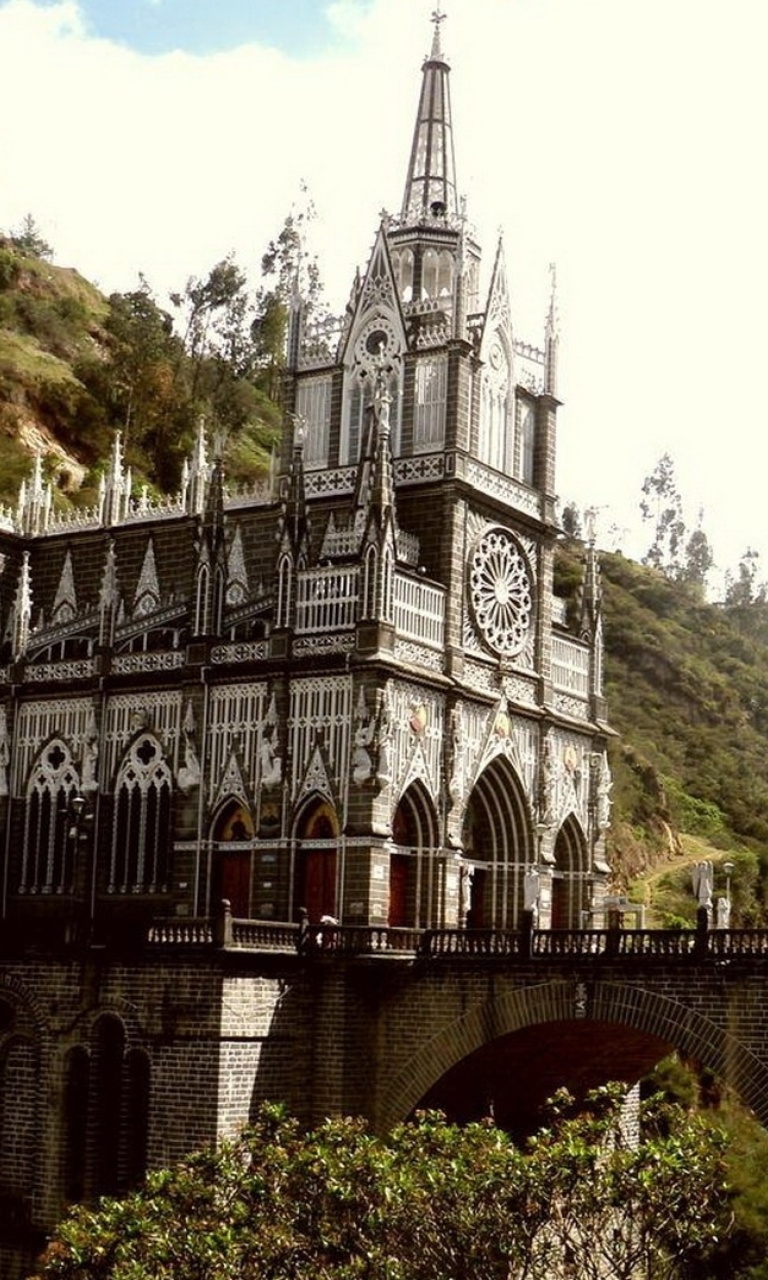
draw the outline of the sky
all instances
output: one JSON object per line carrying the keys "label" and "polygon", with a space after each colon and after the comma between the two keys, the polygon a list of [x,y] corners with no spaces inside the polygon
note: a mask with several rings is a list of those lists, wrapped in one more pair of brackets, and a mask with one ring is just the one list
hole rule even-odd
{"label": "sky", "polygon": [[[444,0],[443,48],[450,63],[458,182],[490,272],[497,236],[503,232],[516,336],[541,346],[549,292],[549,263],[556,262],[561,330],[558,490],[562,499],[597,509],[599,543],[640,557],[652,538],[638,518],[642,484],[664,452],[671,454],[690,530],[702,519],[721,577],[750,546],[760,551],[762,575],[768,579],[768,431],[763,386],[768,288],[768,184],[765,173],[768,78],[764,71],[768,6],[757,0]],[[231,252],[256,278],[261,255],[306,185],[318,211],[313,234],[329,303],[341,311],[357,266],[365,267],[382,209],[398,211],[435,0],[0,0],[0,228],[13,231],[31,211],[61,266],[73,266],[105,291],[133,289],[143,273],[160,301]]]}

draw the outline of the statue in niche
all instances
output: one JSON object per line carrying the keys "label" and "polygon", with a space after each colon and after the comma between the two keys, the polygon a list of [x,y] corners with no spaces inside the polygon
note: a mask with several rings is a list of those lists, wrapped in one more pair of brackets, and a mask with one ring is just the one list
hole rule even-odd
{"label": "statue in niche", "polygon": [[449,793],[453,802],[456,803],[460,801],[463,794],[464,784],[464,738],[461,708],[457,706],[451,711],[450,728],[450,764]]}
{"label": "statue in niche", "polygon": [[179,770],[178,780],[180,789],[185,793],[200,783],[201,769],[191,734],[185,733],[184,748],[184,763]]}
{"label": "statue in niche", "polygon": [[382,790],[392,782],[392,750],[393,728],[385,695],[380,702],[376,735],[377,756],[376,781]]}
{"label": "statue in niche", "polygon": [[352,780],[357,785],[362,785],[373,777],[373,762],[369,748],[372,746],[375,730],[375,716],[369,715],[363,690],[361,689],[358,702],[357,719],[352,757]]}
{"label": "statue in niche", "polygon": [[548,733],[543,740],[541,752],[540,769],[539,803],[540,821],[543,826],[551,826],[554,819],[554,788],[552,742]]}
{"label": "statue in niche", "polygon": [[194,742],[195,726],[194,712],[190,701],[188,705],[184,723],[184,764],[179,768],[178,781],[181,791],[186,792],[199,784],[201,777],[201,769]]}
{"label": "statue in niche", "polygon": [[598,830],[602,831],[606,829],[609,823],[612,802],[610,794],[612,787],[612,781],[605,751],[603,752],[598,770],[597,781],[596,808],[596,819]]}
{"label": "statue in niche", "polygon": [[259,747],[260,775],[262,787],[271,787],[279,785],[282,780],[282,758],[278,755],[277,744],[277,729],[275,724],[265,724]]}
{"label": "statue in niche", "polygon": [[10,759],[10,754],[8,742],[7,719],[5,708],[0,708],[0,796],[7,796],[9,793],[8,770]]}
{"label": "statue in niche", "polygon": [[95,792],[98,787],[97,771],[98,767],[98,737],[94,734],[87,739],[84,746],[82,765],[82,791],[86,793]]}

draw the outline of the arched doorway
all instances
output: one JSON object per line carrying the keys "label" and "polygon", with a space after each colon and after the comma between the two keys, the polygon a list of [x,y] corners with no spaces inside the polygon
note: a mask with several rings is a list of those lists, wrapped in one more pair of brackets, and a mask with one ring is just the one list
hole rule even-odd
{"label": "arched doorway", "polygon": [[324,915],[337,919],[337,854],[339,827],[335,809],[328,801],[317,799],[304,809],[297,824],[297,846],[294,879],[294,915],[298,916],[302,908],[306,910],[311,922],[318,923]]}
{"label": "arched doorway", "polygon": [[437,822],[430,797],[421,783],[415,782],[404,793],[397,807],[393,820],[393,839],[396,847],[390,856],[388,924],[392,927],[428,927],[443,924],[444,867],[437,862]]}
{"label": "arched doorway", "polygon": [[583,834],[575,819],[570,816],[557,834],[555,845],[555,867],[553,876],[551,928],[576,929],[590,927],[591,894],[588,877],[587,850]]}
{"label": "arched doorway", "polygon": [[230,902],[232,915],[237,918],[247,918],[250,913],[250,902],[253,828],[253,820],[249,810],[239,799],[230,799],[219,811],[213,826],[213,840],[214,844],[212,882],[212,904],[214,911],[218,911],[221,901],[226,899]]}
{"label": "arched doorway", "polygon": [[506,757],[496,757],[480,775],[471,793],[464,821],[462,839],[464,856],[472,871],[468,908],[468,923],[475,927],[514,928],[519,924],[524,901],[524,873],[535,861],[531,819],[522,787],[514,769]]}

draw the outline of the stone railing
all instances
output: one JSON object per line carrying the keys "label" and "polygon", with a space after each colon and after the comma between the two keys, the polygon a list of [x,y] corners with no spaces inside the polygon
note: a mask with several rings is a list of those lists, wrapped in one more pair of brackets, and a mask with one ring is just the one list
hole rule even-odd
{"label": "stone railing", "polygon": [[589,690],[589,649],[585,644],[562,637],[554,636],[552,644],[552,683],[556,690],[569,693],[577,697],[587,698]]}
{"label": "stone railing", "polygon": [[394,579],[394,617],[396,629],[399,635],[442,649],[444,637],[445,589],[426,582],[419,578],[396,572]]}
{"label": "stone railing", "polygon": [[768,959],[768,930],[655,930],[615,929],[566,930],[422,929],[367,925],[299,924],[233,918],[228,910],[216,919],[182,918],[155,920],[148,930],[147,942],[154,947],[201,946],[254,952],[298,953],[308,958],[370,956],[376,955],[409,959],[480,959],[535,962],[580,961],[595,963],[627,960],[693,962]]}

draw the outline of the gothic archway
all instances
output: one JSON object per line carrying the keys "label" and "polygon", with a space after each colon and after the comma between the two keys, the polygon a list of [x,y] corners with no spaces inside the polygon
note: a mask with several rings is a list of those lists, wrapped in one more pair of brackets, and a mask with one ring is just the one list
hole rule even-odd
{"label": "gothic archway", "polygon": [[296,851],[294,869],[294,918],[303,910],[307,911],[310,921],[317,924],[323,916],[338,918],[338,888],[337,883],[339,822],[334,806],[325,798],[315,797],[304,806],[296,823]]}
{"label": "gothic archway", "polygon": [[416,780],[403,794],[393,817],[393,840],[396,847],[390,856],[389,897],[388,922],[390,926],[430,927],[444,923],[444,866],[438,859],[437,819],[431,799],[422,783]]}
{"label": "gothic archway", "polygon": [[250,910],[252,861],[252,842],[254,835],[253,819],[249,809],[239,798],[233,797],[223,803],[215,816],[212,828],[213,859],[211,878],[212,910],[218,911],[222,900],[229,901],[233,917],[248,918]]}
{"label": "gothic archway", "polygon": [[521,784],[513,767],[506,757],[499,756],[490,763],[477,779],[468,803],[464,821],[462,839],[465,861],[473,870],[469,912],[472,925],[493,928],[516,928],[519,922],[524,902],[523,891],[525,870],[535,861],[531,818]]}
{"label": "gothic archway", "polygon": [[570,929],[589,927],[591,896],[588,872],[587,848],[583,834],[575,818],[570,816],[557,834],[555,845],[555,864],[552,887],[551,927]]}

